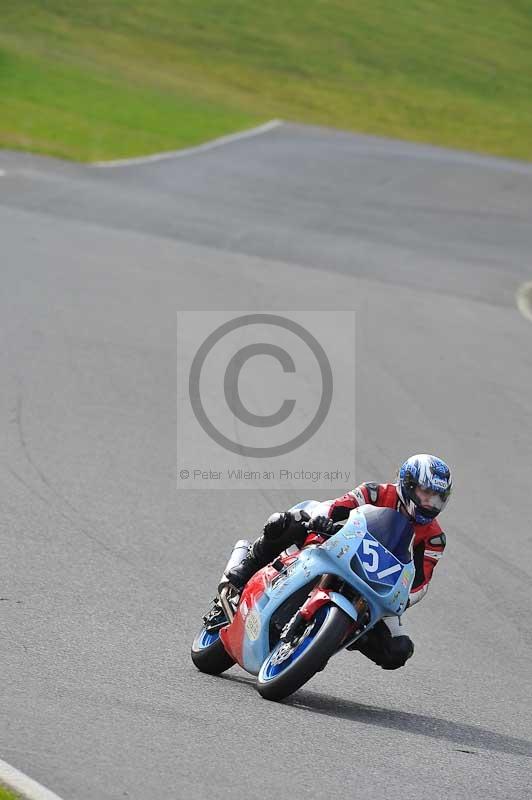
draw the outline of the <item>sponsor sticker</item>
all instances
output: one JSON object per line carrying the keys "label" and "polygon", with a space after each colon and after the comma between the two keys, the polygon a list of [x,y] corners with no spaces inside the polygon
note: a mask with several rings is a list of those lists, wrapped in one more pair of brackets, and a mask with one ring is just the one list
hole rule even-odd
{"label": "sponsor sticker", "polygon": [[325,543],[326,544],[321,545],[322,550],[333,550],[337,543],[337,542],[330,540]]}
{"label": "sponsor sticker", "polygon": [[252,610],[248,615],[245,624],[245,628],[247,636],[250,640],[255,641],[259,638],[261,627],[261,622],[259,614],[256,610]]}
{"label": "sponsor sticker", "polygon": [[364,530],[362,520],[356,518],[350,520],[351,524],[349,528],[342,529],[343,536],[347,539],[351,539],[359,537],[362,538],[364,535]]}
{"label": "sponsor sticker", "polygon": [[361,489],[357,488],[355,488],[352,492],[352,494],[356,500],[357,500],[360,505],[364,505],[366,504],[366,500],[363,493]]}
{"label": "sponsor sticker", "polygon": [[346,531],[344,534],[344,538],[347,539],[351,539],[358,538],[363,536],[363,532],[356,530],[354,531]]}

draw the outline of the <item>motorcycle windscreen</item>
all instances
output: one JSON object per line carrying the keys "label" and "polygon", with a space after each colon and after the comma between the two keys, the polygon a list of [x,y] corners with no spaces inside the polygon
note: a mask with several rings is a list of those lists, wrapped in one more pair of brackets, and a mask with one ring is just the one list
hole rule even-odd
{"label": "motorcycle windscreen", "polygon": [[364,515],[368,532],[402,563],[406,564],[412,560],[411,544],[414,536],[414,531],[411,522],[403,515],[393,509],[364,506],[361,511]]}

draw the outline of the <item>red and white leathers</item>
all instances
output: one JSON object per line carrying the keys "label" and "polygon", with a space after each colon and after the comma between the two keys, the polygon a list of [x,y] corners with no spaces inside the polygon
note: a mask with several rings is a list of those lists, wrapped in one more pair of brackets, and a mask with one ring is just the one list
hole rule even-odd
{"label": "red and white leathers", "polygon": [[[427,591],[435,567],[442,555],[446,544],[446,539],[437,520],[425,525],[414,524],[414,537],[413,548],[415,575],[409,606],[413,605],[423,598]],[[348,516],[351,510],[361,505],[368,504],[400,510],[401,504],[397,491],[397,485],[392,483],[382,484],[367,482],[361,484],[351,491],[336,499],[320,504],[320,513],[326,514],[336,522],[344,521]],[[314,509],[312,514],[316,514],[318,509]]]}

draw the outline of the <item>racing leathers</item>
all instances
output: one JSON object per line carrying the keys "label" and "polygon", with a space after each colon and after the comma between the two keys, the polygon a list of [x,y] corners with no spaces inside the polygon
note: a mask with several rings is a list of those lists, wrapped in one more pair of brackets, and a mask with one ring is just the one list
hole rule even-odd
{"label": "racing leathers", "polygon": [[[290,511],[273,514],[268,520],[261,535],[253,544],[249,554],[242,564],[230,571],[227,576],[232,584],[240,589],[256,571],[271,561],[290,546],[303,547],[309,534],[304,522],[310,517],[300,507]],[[360,485],[339,498],[321,503],[311,503],[307,508],[312,517],[313,530],[325,537],[333,532],[332,524],[346,521],[352,509],[365,504],[391,508],[400,511],[402,506],[397,490],[397,485],[392,483],[382,484],[367,482]],[[389,617],[380,621],[353,645],[353,649],[357,649],[384,669],[395,669],[404,665],[414,652],[414,645],[407,634],[404,617]],[[415,575],[409,601],[409,607],[420,601],[427,592],[434,568],[443,553],[446,544],[445,535],[436,519],[425,525],[413,524],[414,533],[413,548]]]}
{"label": "racing leathers", "polygon": [[[437,520],[433,520],[425,525],[413,524],[414,534],[413,549],[415,576],[409,600],[409,608],[423,598],[427,591],[435,567],[442,555],[446,544],[445,536]],[[376,506],[392,508],[399,511],[401,504],[398,496],[396,484],[379,484],[368,482],[360,485],[353,490],[338,498],[325,504],[327,514],[335,523],[346,520],[351,510],[357,507],[368,503]]]}

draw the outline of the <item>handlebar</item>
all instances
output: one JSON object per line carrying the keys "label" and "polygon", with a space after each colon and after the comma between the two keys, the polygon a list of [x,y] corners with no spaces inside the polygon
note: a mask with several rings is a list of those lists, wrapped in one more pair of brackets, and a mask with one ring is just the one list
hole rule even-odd
{"label": "handlebar", "polygon": [[326,534],[320,531],[316,531],[310,526],[310,522],[302,522],[302,527],[309,533],[315,533],[329,538],[336,534],[340,530],[345,526],[345,522],[334,522],[330,532]]}

